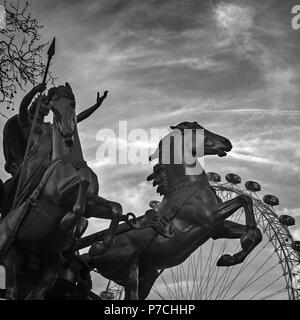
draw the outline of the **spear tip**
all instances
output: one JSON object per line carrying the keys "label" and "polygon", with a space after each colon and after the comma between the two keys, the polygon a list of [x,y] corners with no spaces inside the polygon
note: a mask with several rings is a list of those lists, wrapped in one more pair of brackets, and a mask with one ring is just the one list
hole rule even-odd
{"label": "spear tip", "polygon": [[47,52],[48,56],[51,57],[55,54],[55,37],[54,37],[52,42]]}

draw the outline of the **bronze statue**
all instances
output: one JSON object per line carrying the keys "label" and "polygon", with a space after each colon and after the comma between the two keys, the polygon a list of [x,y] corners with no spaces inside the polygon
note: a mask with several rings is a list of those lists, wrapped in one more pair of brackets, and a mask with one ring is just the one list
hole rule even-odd
{"label": "bronze statue", "polygon": [[[5,161],[5,170],[13,176],[4,183],[4,189],[7,197],[3,196],[2,202],[2,214],[5,216],[12,206],[12,202],[15,194],[16,184],[20,167],[22,165],[34,115],[38,100],[37,98],[32,102],[34,96],[38,93],[42,93],[46,88],[46,83],[40,83],[29,92],[23,99],[20,105],[19,113],[8,120],[5,125],[3,132],[3,146]],[[35,129],[35,135],[44,135],[43,143],[47,144],[43,146],[36,145],[36,151],[39,155],[35,158],[39,161],[39,157],[43,161],[43,165],[37,164],[39,167],[39,172],[35,171],[34,164],[30,163],[27,176],[35,177],[34,181],[31,179],[31,187],[23,189],[23,193],[22,198],[26,197],[34,189],[44,173],[50,162],[52,154],[52,124],[44,122],[45,117],[49,112],[49,103],[47,95],[43,95]],[[102,103],[107,96],[108,91],[104,91],[104,94],[100,97],[98,92],[96,103],[92,106],[77,115],[77,124],[86,119],[102,105]],[[42,156],[40,147],[46,151]],[[38,144],[41,140],[37,139],[36,141]]]}
{"label": "bronze statue", "polygon": [[[125,286],[125,299],[146,299],[159,274],[158,270],[178,265],[184,261],[190,254],[210,238],[215,239],[223,238],[240,239],[242,249],[234,255],[224,254],[217,262],[217,266],[230,266],[242,263],[263,238],[255,220],[251,198],[244,194],[223,203],[210,186],[206,175],[196,157],[204,156],[197,153],[202,140],[197,138],[197,129],[204,129],[204,155],[225,156],[232,148],[231,141],[205,129],[195,122],[184,122],[172,127],[173,131],[162,140],[150,160],[159,159],[148,179],[163,197],[162,202],[151,202],[151,209],[137,219],[132,212],[123,217],[122,207],[119,203],[107,200],[98,195],[99,188],[97,176],[88,166],[84,159],[76,124],[88,117],[99,108],[107,95],[106,90],[101,98],[98,92],[96,104],[76,116],[74,95],[69,84],[52,88],[45,94],[47,74],[51,59],[55,51],[55,39],[48,50],[48,60],[43,82],[32,89],[23,99],[20,105],[19,114],[9,119],[4,128],[3,143],[6,171],[13,176],[4,185],[0,179],[0,202],[1,212],[0,235],[0,261],[6,270],[6,299],[54,299],[65,296],[60,289],[66,285],[64,293],[85,299],[100,299],[91,292],[90,270],[95,268],[105,277]],[[81,238],[86,228],[86,220],[89,216],[111,220],[109,229]],[[245,210],[246,226],[226,220],[241,207]],[[193,140],[169,139],[169,135],[185,138],[186,128],[191,130]],[[163,156],[165,146],[171,153],[170,162],[165,164]],[[77,250],[90,246],[89,253],[80,256]],[[50,110],[53,114],[53,124],[44,121]],[[178,158],[193,159],[193,163],[173,161]],[[31,102],[39,92],[39,98]],[[119,225],[120,220],[127,222]]]}
{"label": "bronze statue", "polygon": [[[74,238],[74,230],[81,217],[97,217],[111,220],[110,227],[99,250],[104,254],[112,244],[115,231],[122,216],[122,208],[120,204],[105,199],[98,196],[98,180],[96,174],[89,168],[84,160],[79,140],[75,110],[75,99],[70,85],[66,83],[65,85],[49,89],[47,98],[49,107],[53,113],[53,127],[51,140],[53,144],[51,160],[48,164],[40,182],[29,197],[19,197],[15,209],[9,212],[0,224],[0,256],[6,271],[6,281],[7,299],[15,299],[22,298],[18,292],[18,284],[20,271],[28,253],[39,256],[38,271],[34,277],[34,282],[30,291],[26,296],[27,299],[44,299],[46,295],[54,284],[58,273],[64,262],[68,259]],[[33,136],[35,140],[26,161],[29,169],[33,163],[43,162],[43,156],[49,155],[45,140],[50,138],[44,133]],[[25,175],[29,181],[30,176]]]}
{"label": "bronze statue", "polygon": [[[196,157],[193,165],[185,163],[177,164],[173,161],[169,164],[164,164],[161,156],[164,143],[160,143],[159,147],[150,160],[157,158],[158,162],[148,180],[153,180],[153,186],[158,186],[157,191],[163,195],[162,203],[154,209],[150,209],[145,216],[131,219],[127,224],[120,224],[117,231],[114,244],[104,255],[101,241],[95,241],[98,235],[92,235],[79,240],[81,248],[85,246],[91,245],[89,252],[81,257],[92,269],[96,268],[103,276],[125,287],[125,299],[145,299],[149,293],[159,274],[158,270],[175,266],[182,263],[190,254],[210,238],[217,239],[221,238],[240,239],[242,248],[239,252],[233,255],[226,254],[221,256],[217,263],[218,266],[230,266],[242,263],[249,254],[262,240],[262,236],[255,220],[252,199],[244,194],[223,203],[210,186],[206,173],[197,171],[193,172],[200,164]],[[195,129],[204,129],[204,155],[212,155],[225,156],[232,148],[231,142],[226,138],[211,132],[203,128],[196,122],[185,122],[173,127],[172,135],[184,135],[184,129],[194,130],[193,135],[197,134]],[[171,159],[179,155],[189,158],[197,149],[192,141],[188,141],[184,146],[175,139],[171,142],[169,138],[166,145],[171,151]],[[245,209],[246,226],[226,220],[241,207]],[[195,153],[193,157],[202,155]],[[163,140],[168,139],[167,135]]]}

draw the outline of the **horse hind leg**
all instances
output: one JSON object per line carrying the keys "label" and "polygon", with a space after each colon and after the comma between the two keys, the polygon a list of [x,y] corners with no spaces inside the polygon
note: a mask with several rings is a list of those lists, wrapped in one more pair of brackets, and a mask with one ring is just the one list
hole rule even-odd
{"label": "horse hind leg", "polygon": [[215,230],[211,237],[213,240],[222,239],[240,239],[242,236],[246,231],[246,226],[232,221],[227,220],[223,220],[225,221],[219,225]]}
{"label": "horse hind leg", "polygon": [[160,274],[158,270],[153,268],[149,269],[149,267],[147,270],[143,271],[140,272],[139,281],[139,299],[141,300],[145,300],[149,294],[156,280],[159,276]]}
{"label": "horse hind leg", "polygon": [[135,258],[131,265],[130,265],[127,278],[123,281],[123,283],[125,290],[125,300],[139,300],[139,262],[138,258]]}

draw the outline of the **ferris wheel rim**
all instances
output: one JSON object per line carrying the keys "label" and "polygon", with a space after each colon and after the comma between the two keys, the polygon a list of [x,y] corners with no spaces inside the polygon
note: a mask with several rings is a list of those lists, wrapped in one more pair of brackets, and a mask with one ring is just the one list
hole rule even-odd
{"label": "ferris wheel rim", "polygon": [[[219,184],[215,183],[210,185],[216,190],[227,191],[234,193],[238,195],[242,194],[246,194],[252,198],[253,204],[257,210],[259,210],[261,215],[268,221],[268,224],[273,230],[274,237],[276,237],[280,245],[282,251],[285,257],[284,261],[280,256],[277,249],[273,242],[273,239],[270,238],[268,233],[264,232],[264,235],[266,235],[274,248],[282,268],[284,277],[287,285],[287,290],[292,293],[293,300],[297,298],[300,299],[300,295],[294,293],[300,290],[295,289],[290,285],[292,282],[292,271],[289,263],[289,259],[286,253],[285,247],[283,245],[284,241],[279,235],[274,228],[273,223],[271,223],[270,218],[261,208],[262,207],[267,211],[273,215],[271,216],[278,218],[278,216],[272,207],[264,203],[259,197],[256,192],[252,192],[244,189],[241,189],[237,186],[231,183],[226,182],[226,183]],[[286,226],[281,225],[290,241],[291,242],[293,241],[293,237]],[[288,270],[288,277],[287,279],[285,269],[283,266],[284,264]],[[252,195],[255,194],[255,197]]]}

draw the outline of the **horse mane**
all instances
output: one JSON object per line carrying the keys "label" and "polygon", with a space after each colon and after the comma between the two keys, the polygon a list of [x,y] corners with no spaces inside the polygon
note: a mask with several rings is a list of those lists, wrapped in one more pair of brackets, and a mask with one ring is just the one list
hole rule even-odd
{"label": "horse mane", "polygon": [[48,90],[48,102],[54,96],[64,97],[69,98],[75,100],[75,97],[71,88],[69,84],[67,82],[65,85],[61,85],[57,87],[53,87]]}
{"label": "horse mane", "polygon": [[165,165],[161,163],[157,163],[153,168],[153,172],[147,177],[147,181],[149,181],[153,180],[153,187],[157,186],[157,188],[156,192],[160,194],[160,195],[164,195],[167,193],[168,187],[168,181],[166,171],[166,165]]}
{"label": "horse mane", "polygon": [[158,146],[155,151],[151,156],[150,154],[149,160],[151,161],[155,159],[159,159],[157,164],[153,166],[153,172],[147,177],[147,181],[149,181],[153,180],[153,187],[157,186],[157,188],[156,192],[160,194],[160,195],[164,195],[167,193],[168,187],[168,180],[166,170],[166,164],[165,164],[163,156],[165,153],[162,152],[162,148],[163,144],[161,139],[159,142]]}

